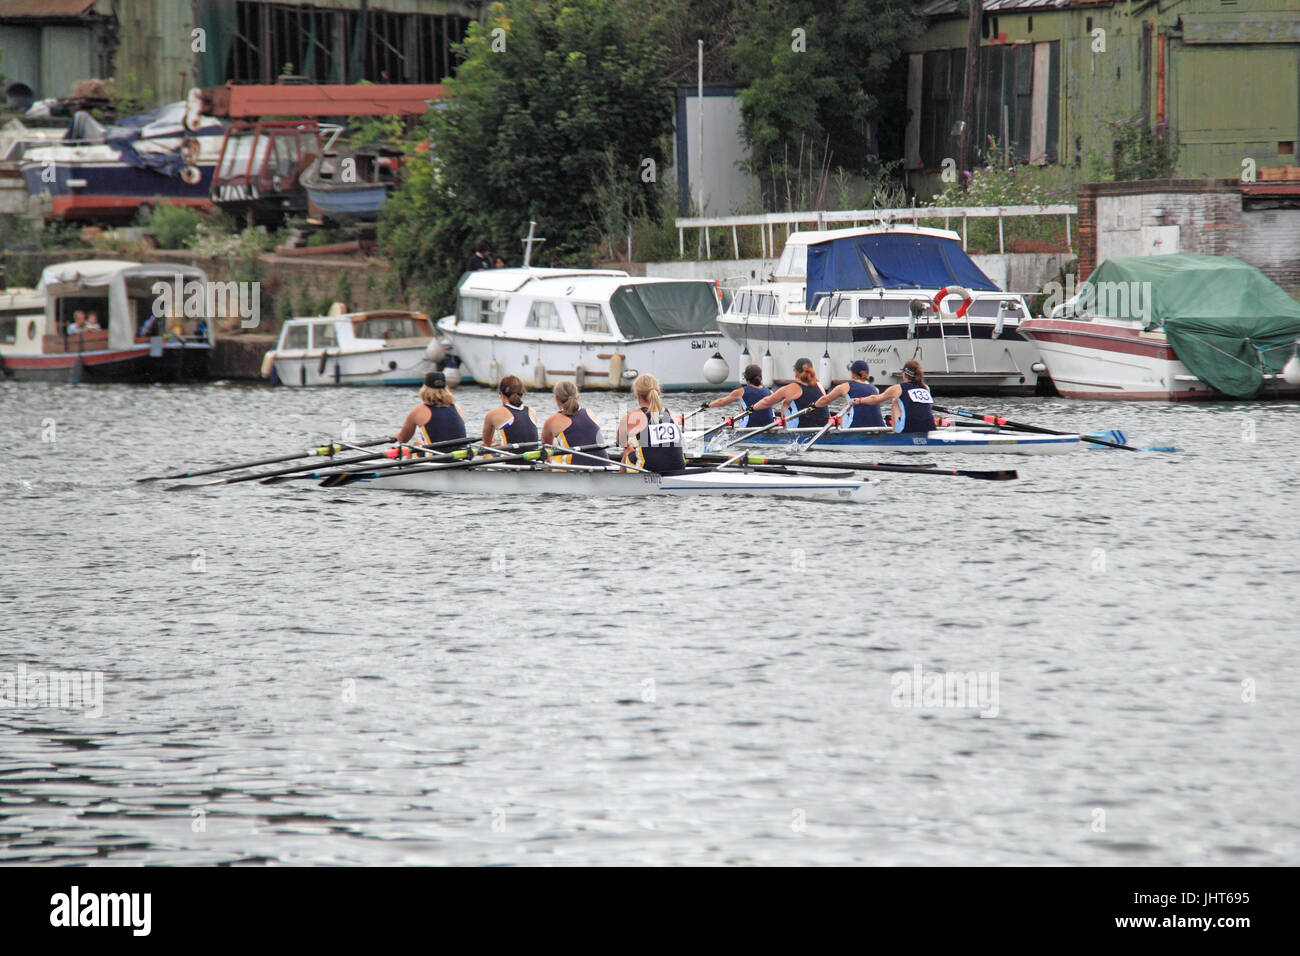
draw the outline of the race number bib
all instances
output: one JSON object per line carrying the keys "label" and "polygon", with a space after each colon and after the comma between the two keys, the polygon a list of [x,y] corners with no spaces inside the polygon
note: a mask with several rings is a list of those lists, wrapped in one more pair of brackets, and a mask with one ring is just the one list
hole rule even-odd
{"label": "race number bib", "polygon": [[675,422],[661,422],[648,424],[648,445],[657,447],[677,445],[682,443],[682,432]]}
{"label": "race number bib", "polygon": [[916,387],[908,389],[907,393],[910,400],[915,403],[926,404],[933,404],[933,399],[928,389],[929,388]]}

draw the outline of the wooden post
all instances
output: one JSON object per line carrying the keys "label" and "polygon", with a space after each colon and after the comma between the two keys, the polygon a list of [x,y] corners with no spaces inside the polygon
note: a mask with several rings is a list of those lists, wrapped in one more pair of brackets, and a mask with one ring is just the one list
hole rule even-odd
{"label": "wooden post", "polygon": [[980,44],[980,35],[982,15],[982,0],[968,0],[969,7],[968,28],[962,102],[960,118],[963,124],[959,141],[959,170],[969,169],[973,166],[972,153],[974,125],[975,97]]}
{"label": "wooden post", "polygon": [[734,255],[737,260],[740,258],[739,253],[738,239],[737,228],[735,224],[732,225],[733,243],[733,247]]}
{"label": "wooden post", "polygon": [[999,241],[999,254],[1003,254],[1005,252],[1004,245],[1004,237],[1002,208],[999,206],[997,217]]}
{"label": "wooden post", "polygon": [[1071,235],[1071,227],[1070,216],[1067,212],[1065,218],[1067,245],[1068,250],[1073,251]]}

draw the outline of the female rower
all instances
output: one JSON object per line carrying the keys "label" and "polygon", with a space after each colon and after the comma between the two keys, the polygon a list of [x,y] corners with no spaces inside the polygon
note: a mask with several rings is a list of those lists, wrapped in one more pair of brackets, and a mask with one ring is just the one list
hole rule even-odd
{"label": "female rower", "polygon": [[757,403],[772,394],[771,390],[762,386],[762,369],[756,364],[750,364],[745,369],[743,374],[744,384],[723,397],[701,405],[701,410],[726,406],[739,401],[743,409],[751,410],[733,423],[736,427],[741,428],[769,425],[773,420],[773,412],[769,407],[759,411],[754,410]]}
{"label": "female rower", "polygon": [[779,408],[787,402],[791,402],[795,411],[809,409],[792,421],[791,427],[809,428],[820,428],[829,422],[829,414],[824,407],[811,408],[825,393],[819,382],[811,361],[806,358],[799,358],[794,365],[795,380],[755,403],[755,410],[762,410],[777,404]]}
{"label": "female rower", "polygon": [[430,444],[467,437],[464,413],[447,388],[445,374],[435,371],[426,374],[419,396],[422,404],[418,405],[409,412],[401,429],[396,436],[396,441],[400,443],[408,442],[418,431],[420,443]]}
{"label": "female rower", "polygon": [[661,387],[654,376],[647,373],[639,376],[633,383],[633,391],[640,407],[624,415],[618,426],[617,441],[624,448],[623,463],[661,474],[685,470],[682,432],[670,413],[663,407]]}
{"label": "female rower", "polygon": [[482,441],[484,445],[496,445],[535,443],[539,440],[534,412],[523,405],[524,388],[520,379],[512,374],[501,379],[498,388],[503,405],[489,411],[483,420]]}
{"label": "female rower", "polygon": [[[573,382],[561,382],[555,386],[553,393],[558,411],[547,418],[542,427],[541,438],[542,443],[572,448],[602,444],[600,426],[591,414],[579,405],[579,390]],[[598,464],[609,459],[603,449],[580,453],[577,463]],[[560,455],[555,459],[562,464],[574,464],[575,455]]]}
{"label": "female rower", "polygon": [[933,399],[924,378],[920,363],[913,359],[906,362],[903,368],[904,383],[891,385],[877,395],[863,397],[859,401],[864,404],[875,405],[892,400],[894,428],[895,433],[923,433],[936,429],[936,424],[932,411]]}
{"label": "female rower", "polygon": [[878,389],[870,383],[868,363],[860,359],[854,361],[849,367],[851,380],[836,386],[816,402],[816,406],[825,406],[847,394],[851,412],[845,428],[884,428],[885,424],[879,408],[875,405],[866,403],[863,399],[879,394]]}

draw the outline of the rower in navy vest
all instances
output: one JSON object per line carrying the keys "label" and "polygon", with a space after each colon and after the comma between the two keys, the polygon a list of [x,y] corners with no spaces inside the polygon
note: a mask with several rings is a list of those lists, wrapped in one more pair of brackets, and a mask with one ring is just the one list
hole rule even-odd
{"label": "rower in navy vest", "polygon": [[[578,387],[573,382],[561,382],[556,385],[553,393],[558,411],[545,420],[542,427],[541,440],[544,444],[573,448],[603,444],[600,427],[594,416],[580,406],[580,397]],[[604,450],[594,450],[575,455],[551,455],[560,464],[584,464],[599,465],[609,458]]]}
{"label": "rower in navy vest", "polygon": [[903,368],[903,383],[891,385],[877,395],[865,397],[859,400],[864,404],[875,405],[892,400],[894,432],[912,434],[929,432],[937,427],[932,411],[933,399],[926,383],[920,363],[913,359],[906,362]]}
{"label": "rower in navy vest", "polygon": [[879,390],[871,383],[868,363],[860,359],[851,363],[849,367],[851,379],[834,387],[815,403],[819,406],[827,405],[847,395],[850,410],[844,428],[886,428],[880,409],[875,405],[866,403],[863,399],[879,394]]}
{"label": "rower in navy vest", "polygon": [[748,413],[735,420],[734,425],[738,428],[765,426],[773,422],[773,412],[769,407],[759,411],[753,411],[756,404],[772,394],[771,390],[762,386],[762,370],[758,364],[750,364],[745,369],[743,375],[744,384],[723,397],[701,404],[701,410],[722,407],[740,401],[742,409],[752,409]]}
{"label": "rower in navy vest", "polygon": [[523,405],[524,388],[520,379],[512,374],[501,379],[498,388],[502,404],[485,415],[482,432],[482,444],[487,445],[498,445],[532,443],[538,442],[538,432],[534,412]]}
{"label": "rower in navy vest", "polygon": [[[810,359],[800,357],[794,364],[794,381],[776,390],[769,396],[758,401],[754,409],[758,411],[774,406],[786,408],[786,414],[813,406],[825,393],[817,378],[817,374]],[[819,428],[828,424],[830,414],[824,407],[813,408],[788,423],[789,428]]]}
{"label": "rower in navy vest", "polygon": [[464,413],[447,387],[445,374],[435,371],[426,374],[419,396],[422,404],[418,405],[409,412],[401,429],[396,436],[396,442],[409,442],[418,432],[418,442],[428,444],[467,437]]}
{"label": "rower in navy vest", "polygon": [[663,407],[661,386],[654,376],[647,373],[639,376],[633,383],[633,391],[640,407],[624,415],[619,424],[617,438],[619,445],[623,447],[623,462],[661,475],[685,470],[683,432],[671,414]]}

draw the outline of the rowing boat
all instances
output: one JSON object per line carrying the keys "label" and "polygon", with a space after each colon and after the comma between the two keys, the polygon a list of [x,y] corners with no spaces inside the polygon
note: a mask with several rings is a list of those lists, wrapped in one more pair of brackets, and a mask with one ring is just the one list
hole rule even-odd
{"label": "rowing boat", "polygon": [[484,494],[554,494],[598,497],[664,495],[676,497],[694,497],[702,495],[744,495],[801,498],[820,500],[865,501],[874,489],[866,479],[817,477],[792,472],[784,473],[708,469],[673,475],[625,472],[616,469],[569,467],[558,470],[530,466],[501,464],[466,468],[424,468],[417,466],[359,475],[357,483],[347,486],[422,492]]}
{"label": "rowing boat", "polygon": [[[898,434],[887,428],[854,428],[827,431],[816,443],[817,449],[878,449],[909,453],[946,452],[967,453],[1003,453],[1033,455],[1062,454],[1079,446],[1079,436],[1038,434],[994,430],[984,431],[962,428],[941,428],[922,434]],[[713,433],[705,442],[705,450],[720,450],[734,441],[734,447],[757,446],[796,446],[809,441],[823,429],[815,428],[777,429],[743,438],[744,430],[735,428]],[[703,432],[686,434],[687,443],[698,442]]]}

